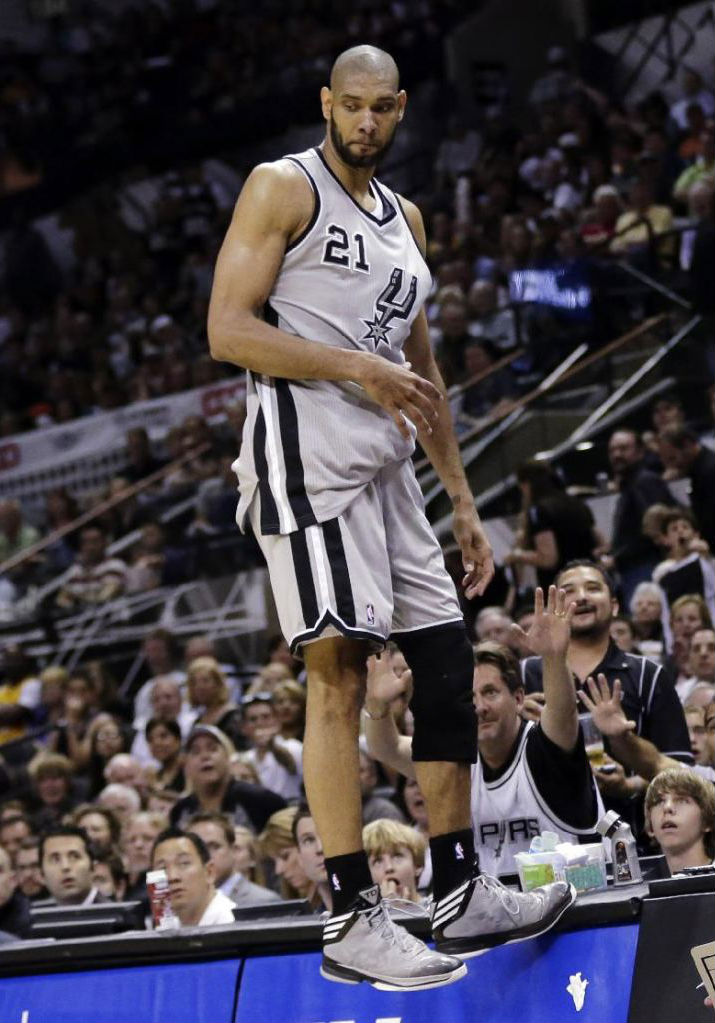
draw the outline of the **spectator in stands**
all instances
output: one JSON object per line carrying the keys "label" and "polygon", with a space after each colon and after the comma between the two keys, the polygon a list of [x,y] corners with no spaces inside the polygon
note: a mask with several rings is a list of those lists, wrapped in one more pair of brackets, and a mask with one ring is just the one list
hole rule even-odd
{"label": "spectator in stands", "polygon": [[73,783],[73,768],[69,759],[59,754],[41,752],[33,758],[28,767],[28,772],[32,785],[33,795],[36,801],[36,807],[33,816],[37,830],[42,831],[60,822],[79,802]]}
{"label": "spectator in stands", "polygon": [[197,725],[190,734],[185,745],[186,762],[185,767],[186,778],[192,789],[191,794],[180,799],[174,807],[170,817],[172,824],[181,825],[198,812],[214,811],[224,813],[236,824],[247,826],[256,831],[262,829],[270,815],[284,806],[285,802],[282,797],[261,787],[237,781],[231,775],[229,759],[234,750],[227,736],[213,725]]}
{"label": "spectator in stands", "polygon": [[216,659],[211,657],[199,657],[189,664],[187,675],[187,686],[189,701],[193,708],[201,708],[194,724],[199,725],[212,725],[224,732],[235,746],[241,745],[241,711],[230,699],[226,680]]}
{"label": "spectator in stands", "polygon": [[488,340],[473,338],[465,343],[463,350],[464,373],[462,379],[458,379],[454,382],[467,384],[473,378],[486,374],[483,378],[465,389],[462,396],[461,412],[475,419],[488,415],[494,417],[505,414],[511,410],[517,391],[515,382],[508,368],[492,371],[498,357]]}
{"label": "spectator in stands", "polygon": [[151,700],[152,687],[158,677],[168,677],[180,685],[183,693],[186,681],[186,673],[180,668],[180,653],[178,645],[171,633],[162,627],[151,631],[145,636],[142,646],[142,652],[150,677],[137,692],[134,703],[134,713],[135,727],[138,731],[152,715]]}
{"label": "spectator in stands", "polygon": [[143,803],[146,795],[147,781],[142,766],[130,753],[121,752],[114,755],[108,760],[104,773],[107,784],[117,784],[129,786],[135,789]]}
{"label": "spectator in stands", "polygon": [[679,475],[689,478],[691,487],[690,498],[691,507],[701,533],[711,550],[715,550],[715,501],[712,496],[715,492],[715,454],[701,443],[696,433],[688,427],[671,427],[664,428],[659,437],[660,454],[664,465],[677,471]]}
{"label": "spectator in stands", "polygon": [[609,439],[608,454],[619,495],[614,512],[611,543],[613,560],[620,576],[620,588],[623,604],[627,604],[637,584],[650,578],[659,558],[658,549],[643,533],[641,525],[644,512],[653,503],[675,504],[667,486],[660,477],[645,467],[644,462],[645,453],[641,439],[636,432],[628,429],[621,429],[614,432]]}
{"label": "spectator in stands", "polygon": [[210,926],[220,924],[233,923],[233,903],[225,894],[215,889],[215,869],[206,845],[197,834],[172,827],[164,830],[157,837],[152,851],[151,864],[153,870],[162,869],[167,872],[172,908],[183,926]]}
{"label": "spectator in stands", "polygon": [[242,681],[238,676],[235,664],[220,661],[216,645],[206,634],[193,636],[188,639],[184,648],[184,665],[187,670],[190,664],[200,657],[209,657],[217,661],[226,681],[231,699],[238,703],[241,695]]}
{"label": "spectator in stands", "polygon": [[[197,717],[197,711],[183,702],[180,685],[169,676],[158,676],[153,683],[150,692],[150,704],[152,715],[149,720],[156,721],[175,722],[179,728],[182,739],[187,737]],[[135,718],[134,725],[136,732],[132,745],[131,753],[144,765],[151,765],[153,760],[157,763],[155,755],[151,752],[146,731],[148,724],[143,719]]]}
{"label": "spectator in stands", "polygon": [[487,342],[501,355],[516,348],[518,339],[516,318],[513,309],[509,307],[498,309],[498,289],[492,281],[484,280],[475,280],[468,293],[468,309],[473,318],[468,326],[470,336]]}
{"label": "spectator in stands", "polygon": [[96,798],[97,804],[101,807],[111,810],[119,819],[122,825],[141,809],[141,799],[135,788],[123,784],[111,783],[100,791]]}
{"label": "spectator in stands", "polygon": [[114,756],[128,752],[131,747],[132,737],[131,729],[116,716],[102,712],[93,719],[87,731],[86,740],[89,746],[89,760],[87,773],[89,778],[89,793],[93,798],[107,781],[105,769]]}
{"label": "spectator in stands", "polygon": [[19,501],[5,499],[0,501],[0,564],[27,549],[37,542],[40,538],[39,530],[24,521],[22,509]]}
{"label": "spectator in stands", "polygon": [[690,652],[690,668],[699,682],[715,686],[715,631],[711,628],[697,629],[691,637]]}
{"label": "spectator in stands", "polygon": [[691,751],[693,756],[694,763],[704,765],[709,763],[709,750],[706,740],[707,734],[705,722],[705,712],[703,707],[688,703],[683,706],[690,740]]}
{"label": "spectator in stands", "polygon": [[323,847],[313,819],[307,804],[303,803],[298,808],[292,822],[292,833],[298,852],[300,863],[312,887],[308,890],[307,897],[314,911],[319,912],[327,911],[332,914],[333,905],[332,892],[328,880]]}
{"label": "spectator in stands", "polygon": [[620,650],[626,653],[630,653],[639,654],[640,652],[637,646],[636,637],[632,621],[627,616],[618,614],[612,617],[610,627],[610,637]]}
{"label": "spectator in stands", "polygon": [[390,819],[404,823],[404,817],[398,807],[389,799],[382,795],[375,794],[379,779],[376,759],[368,753],[367,749],[361,747],[359,753],[359,773],[362,802],[362,820],[364,825],[379,819]]}
{"label": "spectator in stands", "polygon": [[258,838],[259,846],[263,857],[272,859],[275,873],[280,881],[280,892],[283,899],[305,898],[312,887],[302,865],[292,827],[293,821],[298,811],[297,806],[290,806],[272,814]]}
{"label": "spectator in stands", "polygon": [[421,903],[422,899],[418,891],[418,881],[425,864],[426,839],[412,827],[398,821],[377,819],[363,828],[363,843],[368,859],[372,880],[379,886],[382,897],[388,899],[402,899],[415,903]]}
{"label": "spectator in stands", "polygon": [[622,210],[622,203],[617,189],[611,184],[602,184],[593,192],[593,210],[587,214],[581,226],[581,238],[588,247],[601,247],[613,238],[618,220]]}
{"label": "spectator in stands", "polygon": [[151,783],[154,789],[168,789],[181,794],[187,788],[183,767],[184,759],[182,753],[182,732],[176,720],[153,718],[147,724],[145,732],[147,746],[154,761],[159,768],[151,772]]}
{"label": "spectator in stands", "polygon": [[91,905],[107,901],[92,884],[92,852],[88,837],[82,829],[69,825],[61,825],[48,830],[42,837],[40,843],[40,860],[45,884],[55,902],[61,905]]}
{"label": "spectator in stands", "polygon": [[712,118],[715,113],[715,100],[712,93],[704,88],[702,76],[699,72],[691,68],[683,67],[682,72],[682,87],[683,97],[672,104],[670,111],[671,116],[681,130],[686,130],[688,125],[687,116],[688,107],[693,103],[697,103],[708,118]]}
{"label": "spectator in stands", "polygon": [[22,843],[29,840],[33,837],[33,829],[29,818],[17,809],[10,812],[0,822],[0,844],[9,854],[12,862],[14,862]]}
{"label": "spectator in stands", "polygon": [[122,474],[129,483],[136,483],[162,468],[165,462],[153,455],[147,431],[142,427],[135,427],[128,430],[126,434],[126,441],[127,463],[122,470]]}
{"label": "spectator in stands", "polygon": [[273,693],[273,704],[279,727],[279,735],[281,739],[293,739],[302,743],[305,729],[306,699],[306,692],[304,687],[292,680],[287,680],[277,685]]}
{"label": "spectator in stands", "polygon": [[164,586],[176,585],[186,580],[185,561],[185,552],[177,548],[173,548],[167,544],[163,529],[159,523],[151,521],[141,526],[141,537],[132,550],[131,561],[126,573],[125,588],[127,593],[145,592]]}
{"label": "spectator in stands", "polygon": [[121,821],[109,807],[96,804],[83,804],[74,811],[72,818],[72,823],[86,832],[95,850],[107,850],[119,846],[121,833]]}
{"label": "spectator in stands", "polygon": [[625,255],[635,262],[648,265],[656,259],[667,260],[673,252],[673,240],[669,238],[657,244],[657,237],[671,230],[673,223],[673,212],[668,206],[655,204],[651,186],[641,179],[634,181],[630,188],[628,199],[628,209],[619,216],[610,246],[612,252]]}
{"label": "spectator in stands", "polygon": [[715,617],[715,567],[707,546],[698,533],[692,513],[688,509],[677,508],[671,510],[663,519],[663,544],[668,554],[667,559],[654,568],[653,579],[664,591],[669,604],[688,593],[697,593],[706,601],[711,617]]}
{"label": "spectator in stands", "polygon": [[128,878],[127,898],[140,898],[144,896],[146,885],[146,873],[151,863],[151,853],[154,842],[160,832],[167,827],[167,817],[159,813],[146,811],[135,814],[125,824],[122,830],[121,846]]}
{"label": "spectator in stands", "polygon": [[224,533],[235,527],[235,512],[237,500],[237,484],[236,475],[232,467],[235,458],[234,454],[221,454],[218,474],[203,481],[198,487],[195,518],[186,531],[188,536],[212,535]]}
{"label": "spectator in stands", "polygon": [[43,683],[43,705],[47,707],[45,697],[47,685],[60,687],[61,703],[55,710],[57,729],[49,738],[48,749],[68,756],[75,770],[82,771],[87,768],[91,755],[91,739],[90,728],[96,714],[97,692],[87,672],[78,668],[70,674],[61,668],[48,668],[40,676]]}
{"label": "spectator in stands", "polygon": [[[0,745],[22,738],[30,726],[41,699],[41,682],[35,675],[33,661],[18,644],[11,643],[4,647],[0,664]],[[10,751],[5,751],[6,758],[12,758]]]}
{"label": "spectator in stands", "polygon": [[256,834],[247,827],[237,826],[235,830],[235,846],[234,859],[235,869],[239,871],[253,883],[267,888],[266,874],[261,858],[259,844]]}
{"label": "spectator in stands", "polygon": [[0,932],[11,934],[18,938],[24,938],[29,928],[29,900],[19,888],[16,873],[9,855],[6,850],[0,847]]}
{"label": "spectator in stands", "polygon": [[711,194],[715,176],[715,132],[712,122],[704,126],[700,136],[700,151],[696,159],[685,168],[676,180],[673,190],[673,197],[682,202],[687,202],[692,193],[693,187],[697,184],[702,184]]}
{"label": "spectator in stands", "polygon": [[706,603],[699,594],[686,594],[675,600],[670,610],[670,624],[672,639],[669,653],[671,665],[675,672],[676,678],[675,686],[681,700],[685,701],[693,687],[690,675],[690,649],[692,637],[697,631],[712,628],[712,621]]}
{"label": "spectator in stands", "polygon": [[440,312],[438,336],[435,347],[435,354],[446,385],[448,387],[463,379],[465,372],[465,350],[471,339],[468,330],[467,308],[464,300],[458,301],[451,299],[443,304]]}
{"label": "spectator in stands", "polygon": [[120,902],[125,900],[127,891],[128,877],[121,858],[115,850],[98,850],[94,856],[92,872],[92,883],[101,895],[108,899]]}
{"label": "spectator in stands", "polygon": [[511,629],[512,619],[503,607],[497,606],[489,606],[481,609],[477,616],[475,624],[475,631],[478,642],[487,640],[508,646],[512,636]]}
{"label": "spectator in stands", "polygon": [[300,798],[302,785],[302,744],[298,739],[282,738],[279,734],[279,721],[275,709],[273,695],[268,693],[245,697],[243,703],[243,732],[250,745],[244,759],[254,766],[263,786],[279,794],[288,801],[296,801]]}
{"label": "spectator in stands", "polygon": [[[623,705],[626,716],[637,722],[638,735],[644,736],[666,755],[687,763],[691,762],[690,746],[681,705],[671,681],[660,666],[642,656],[622,653],[610,638],[610,622],[618,607],[611,580],[596,563],[577,563],[565,567],[557,578],[557,584],[576,605],[571,624],[571,636],[567,652],[567,662],[577,684],[581,687],[588,676],[604,675],[611,690],[618,678],[623,688]],[[538,657],[527,657],[521,665],[526,694],[542,690],[542,660]],[[629,789],[637,792],[641,787],[637,780],[629,781]]]}
{"label": "spectator in stands", "polygon": [[[588,760],[566,661],[570,616],[564,596],[552,589],[545,610],[541,591],[537,589],[534,621],[522,642],[546,655],[546,701],[538,729],[520,717],[525,695],[517,658],[509,648],[486,641],[475,649],[474,700],[478,722],[478,760],[472,771],[472,807],[476,849],[482,870],[491,874],[515,872],[514,854],[528,850],[532,835],[547,829],[557,832],[565,842],[595,832],[600,806]],[[410,739],[399,736],[384,706],[398,684],[385,673],[381,678],[369,677],[366,704],[365,732],[370,748],[402,773],[414,778]]]}
{"label": "spectator in stands", "polygon": [[570,561],[592,557],[595,549],[603,542],[597,534],[592,513],[584,502],[567,494],[560,479],[549,465],[542,461],[533,460],[520,464],[516,473],[522,497],[522,513],[520,531],[520,544],[507,555],[504,563],[516,566],[529,565],[536,569],[537,584],[546,592],[561,568]]}
{"label": "spectator in stands", "polygon": [[39,854],[39,838],[32,836],[23,840],[15,855],[14,860],[18,888],[27,899],[31,902],[48,898],[49,892],[45,886],[40,865]]}
{"label": "spectator in stands", "polygon": [[715,857],[715,787],[685,768],[669,768],[657,775],[648,786],[645,799],[646,823],[649,832],[661,848],[671,875],[681,872],[685,868],[711,865]]}
{"label": "spectator in stands", "polygon": [[228,817],[219,813],[198,813],[187,822],[187,831],[197,835],[202,839],[209,852],[215,871],[215,886],[237,906],[243,906],[280,900],[278,894],[262,885],[252,883],[236,866],[236,831]]}
{"label": "spectator in stands", "polygon": [[[65,487],[58,487],[49,491],[45,496],[45,530],[47,535],[73,522],[81,514],[76,500]],[[44,567],[46,572],[54,576],[69,568],[76,554],[76,534],[71,534],[55,541],[46,548],[43,554],[45,561]]]}
{"label": "spectator in stands", "polygon": [[640,644],[644,641],[659,644],[658,656],[662,655],[663,643],[663,621],[668,619],[667,602],[664,593],[656,583],[650,582],[642,582],[637,585],[631,597],[629,608],[636,636]]}
{"label": "spectator in stands", "polygon": [[120,558],[107,556],[107,536],[102,526],[95,524],[84,527],[80,533],[79,551],[76,560],[64,578],[62,587],[56,599],[57,606],[65,610],[75,610],[104,603],[114,599],[124,591],[127,566]]}

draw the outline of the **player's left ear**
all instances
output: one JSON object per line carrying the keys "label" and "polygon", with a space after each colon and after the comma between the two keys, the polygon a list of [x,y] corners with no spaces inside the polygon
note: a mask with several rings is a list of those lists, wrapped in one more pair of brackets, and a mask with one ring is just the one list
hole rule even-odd
{"label": "player's left ear", "polygon": [[397,95],[398,111],[398,121],[401,121],[404,115],[407,98],[405,90],[400,90]]}
{"label": "player's left ear", "polygon": [[323,116],[326,121],[330,120],[332,108],[332,92],[327,86],[322,86],[320,93],[321,107]]}

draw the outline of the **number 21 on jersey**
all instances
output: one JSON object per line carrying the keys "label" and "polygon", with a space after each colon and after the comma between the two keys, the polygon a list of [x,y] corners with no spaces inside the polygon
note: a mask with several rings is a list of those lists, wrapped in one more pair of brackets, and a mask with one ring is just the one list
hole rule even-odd
{"label": "number 21 on jersey", "polygon": [[370,267],[366,259],[364,238],[361,233],[355,233],[351,240],[347,231],[341,226],[331,223],[326,230],[326,239],[323,251],[322,262],[348,268],[348,269],[365,273],[370,273]]}

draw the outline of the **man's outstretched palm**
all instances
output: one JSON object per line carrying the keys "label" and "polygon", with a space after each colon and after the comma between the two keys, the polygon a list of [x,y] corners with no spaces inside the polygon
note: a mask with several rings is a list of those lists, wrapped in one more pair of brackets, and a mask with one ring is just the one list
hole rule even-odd
{"label": "man's outstretched palm", "polygon": [[564,591],[552,585],[549,589],[547,604],[545,609],[543,592],[541,588],[536,589],[533,621],[527,633],[515,623],[511,627],[512,634],[535,655],[545,657],[564,656],[570,639],[571,621],[575,607],[575,601],[568,602]]}
{"label": "man's outstretched palm", "polygon": [[591,713],[593,722],[602,734],[613,738],[624,735],[635,729],[636,724],[626,718],[621,702],[622,691],[620,679],[615,679],[612,693],[605,675],[599,674],[596,681],[590,676],[586,681],[588,695],[584,690],[580,690],[578,695],[587,710]]}

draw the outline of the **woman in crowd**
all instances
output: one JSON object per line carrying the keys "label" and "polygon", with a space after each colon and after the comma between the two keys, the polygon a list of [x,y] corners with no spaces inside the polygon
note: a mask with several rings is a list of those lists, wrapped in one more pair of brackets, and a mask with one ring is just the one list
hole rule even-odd
{"label": "woman in crowd", "polygon": [[567,494],[555,472],[546,462],[533,460],[522,463],[517,470],[517,477],[522,497],[522,510],[518,544],[505,559],[505,563],[515,566],[530,565],[536,569],[537,585],[547,591],[560,569],[570,561],[578,559],[592,559],[595,549],[603,543],[596,531],[592,513],[584,502]]}
{"label": "woman in crowd", "polygon": [[217,661],[211,656],[198,657],[189,664],[187,676],[187,685],[190,703],[194,707],[202,708],[195,724],[214,725],[227,735],[234,745],[240,748],[244,743],[241,727],[241,714],[239,708],[229,699],[229,692],[225,677]]}
{"label": "woman in crowd", "polygon": [[242,826],[235,826],[235,848],[234,857],[235,869],[254,884],[267,887],[266,874],[261,861],[261,852],[257,837],[249,828]]}
{"label": "woman in crowd", "polygon": [[145,732],[148,746],[152,756],[159,763],[159,768],[151,775],[150,782],[154,789],[168,789],[181,794],[187,788],[183,768],[182,739],[180,728],[176,721],[152,718],[146,725]]}
{"label": "woman in crowd", "polygon": [[95,804],[85,803],[77,807],[73,814],[72,820],[73,824],[84,829],[96,849],[107,851],[119,845],[121,833],[121,825],[119,819],[111,809]]}
{"label": "woman in crowd", "polygon": [[286,739],[296,739],[302,742],[304,737],[306,708],[306,692],[304,687],[292,680],[287,680],[278,684],[274,691],[273,705],[279,724],[279,737]]}
{"label": "woman in crowd", "polygon": [[305,898],[310,888],[311,884],[302,866],[292,831],[292,822],[298,807],[292,806],[278,811],[270,817],[258,840],[262,856],[272,860],[276,876],[280,879],[280,894],[285,899]]}
{"label": "woman in crowd", "polygon": [[71,760],[60,754],[41,752],[35,756],[28,766],[28,772],[31,781],[34,806],[32,815],[35,830],[39,832],[60,823],[65,815],[71,812],[79,801],[73,782],[73,770]]}
{"label": "woman in crowd", "polygon": [[88,769],[90,790],[89,794],[93,799],[105,785],[105,768],[112,757],[119,753],[128,753],[131,748],[133,730],[111,714],[101,713],[92,722],[86,734],[90,752]]}

